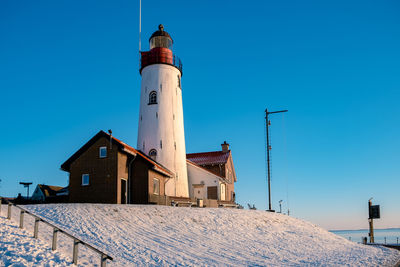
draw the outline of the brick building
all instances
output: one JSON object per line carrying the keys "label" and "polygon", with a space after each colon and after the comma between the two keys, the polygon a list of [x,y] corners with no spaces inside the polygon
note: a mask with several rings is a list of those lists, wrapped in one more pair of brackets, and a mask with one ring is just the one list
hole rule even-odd
{"label": "brick building", "polygon": [[163,166],[156,162],[154,160],[119,140],[102,131],[100,131],[65,162],[61,166],[62,170],[69,172],[69,201],[75,203],[105,203],[124,204],[129,203],[146,204],[150,203],[159,204],[165,204],[165,184],[171,176],[171,172]]}

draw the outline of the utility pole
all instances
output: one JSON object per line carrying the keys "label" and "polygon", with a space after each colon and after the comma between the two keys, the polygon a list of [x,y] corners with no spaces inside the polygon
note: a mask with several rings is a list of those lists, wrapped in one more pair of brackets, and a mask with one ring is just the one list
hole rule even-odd
{"label": "utility pole", "polygon": [[275,212],[276,211],[272,210],[271,199],[271,191],[270,172],[270,151],[271,147],[269,141],[269,128],[270,122],[268,117],[270,114],[287,112],[289,110],[285,110],[269,112],[268,111],[266,108],[265,113],[266,124],[267,146],[267,168],[268,182],[268,186],[269,204],[269,208],[267,211],[271,212]]}
{"label": "utility pole", "polygon": [[[369,228],[370,234],[369,232],[370,239],[370,243],[374,243],[374,238],[373,221],[373,217],[372,219],[370,214],[369,216],[369,220],[368,218],[369,224]],[[368,202],[368,208],[369,212],[371,210],[372,202],[372,198],[370,198]]]}
{"label": "utility pole", "polygon": [[27,199],[29,199],[29,186],[33,183],[31,182],[21,182],[19,183],[25,187],[23,188],[27,188]]}

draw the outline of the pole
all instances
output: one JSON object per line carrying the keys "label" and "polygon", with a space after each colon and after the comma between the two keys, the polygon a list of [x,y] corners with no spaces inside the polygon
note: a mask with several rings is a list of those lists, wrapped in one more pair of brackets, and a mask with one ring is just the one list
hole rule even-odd
{"label": "pole", "polygon": [[271,200],[271,193],[270,174],[270,156],[269,133],[269,121],[268,116],[269,114],[267,109],[265,110],[266,116],[266,132],[267,138],[266,136],[267,142],[267,166],[268,184],[268,189],[269,203],[268,210],[271,211],[272,211]]}
{"label": "pole", "polygon": [[269,122],[268,115],[270,114],[286,112],[289,110],[284,110],[278,111],[268,112],[267,108],[265,111],[266,127],[266,131],[267,139],[266,137],[267,143],[267,166],[268,184],[268,191],[269,203],[268,207],[269,207],[268,211],[273,212],[275,211],[273,209],[272,211],[271,196],[271,187],[270,168],[270,153],[269,134]]}
{"label": "pole", "polygon": [[141,0],[139,0],[140,4],[139,2],[139,54],[141,50],[141,14],[142,4]]}
{"label": "pole", "polygon": [[370,199],[369,199],[368,203],[369,219],[368,218],[369,224],[369,229],[370,243],[374,243],[374,236],[373,223],[373,219],[371,215],[372,198]]}

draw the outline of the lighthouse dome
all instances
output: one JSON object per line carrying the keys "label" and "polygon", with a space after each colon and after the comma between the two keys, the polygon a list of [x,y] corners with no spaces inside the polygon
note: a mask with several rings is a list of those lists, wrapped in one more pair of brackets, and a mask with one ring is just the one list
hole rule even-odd
{"label": "lighthouse dome", "polygon": [[161,24],[158,26],[159,30],[155,31],[151,36],[149,40],[150,44],[150,49],[152,49],[156,47],[161,47],[171,49],[172,47],[173,41],[170,35],[165,31],[164,30],[164,26]]}

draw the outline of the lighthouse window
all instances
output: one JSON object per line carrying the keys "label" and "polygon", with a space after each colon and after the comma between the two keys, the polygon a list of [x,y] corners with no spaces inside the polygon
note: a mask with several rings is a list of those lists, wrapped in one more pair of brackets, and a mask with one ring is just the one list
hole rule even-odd
{"label": "lighthouse window", "polygon": [[179,75],[177,75],[178,83],[178,87],[181,88],[181,79]]}
{"label": "lighthouse window", "polygon": [[152,91],[151,93],[150,91],[149,98],[149,105],[152,104],[157,104],[157,93],[156,91]]}
{"label": "lighthouse window", "polygon": [[154,160],[156,160],[157,152],[155,149],[151,149],[149,152],[149,156]]}

